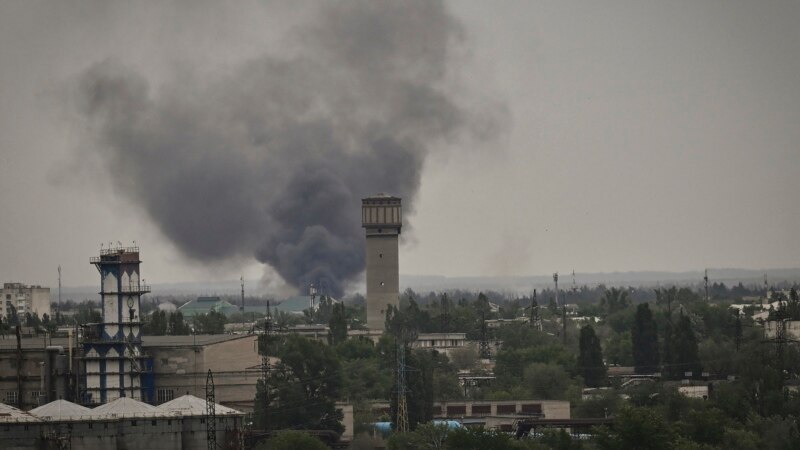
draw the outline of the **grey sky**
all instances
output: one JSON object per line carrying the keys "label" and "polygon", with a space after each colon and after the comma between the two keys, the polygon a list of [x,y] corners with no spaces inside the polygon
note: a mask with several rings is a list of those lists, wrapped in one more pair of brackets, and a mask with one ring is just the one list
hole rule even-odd
{"label": "grey sky", "polygon": [[[446,143],[426,159],[411,233],[401,250],[401,272],[412,274],[476,275],[524,275],[556,271],[681,270],[706,267],[798,267],[800,216],[797,176],[800,165],[800,35],[800,3],[792,1],[727,1],[675,2],[614,1],[604,2],[448,2],[452,14],[462,22],[465,43],[453,70],[465,101],[494,102],[509,109],[505,130],[489,141],[470,141],[468,150]],[[71,118],[64,88],[89,67],[111,57],[133,68],[155,86],[179,76],[202,80],[220,78],[238,64],[264,54],[280,55],[293,45],[295,26],[313,9],[290,2],[237,2],[235,8],[215,2],[154,2],[138,7],[132,3],[19,1],[0,5],[0,278],[55,286],[56,265],[63,265],[66,285],[96,283],[96,274],[88,261],[102,242],[135,240],[142,246],[145,278],[152,282],[235,278],[243,269],[250,278],[262,275],[263,267],[246,257],[207,266],[184,258],[138,206],[119,196],[106,177],[97,175],[98,160],[74,161],[87,142],[86,133]]]}

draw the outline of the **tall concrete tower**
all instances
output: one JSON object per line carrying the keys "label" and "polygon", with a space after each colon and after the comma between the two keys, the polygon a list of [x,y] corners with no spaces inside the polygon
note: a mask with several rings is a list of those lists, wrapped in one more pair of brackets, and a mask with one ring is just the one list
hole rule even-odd
{"label": "tall concrete tower", "polygon": [[399,306],[399,249],[398,240],[402,226],[402,214],[401,199],[383,194],[379,194],[372,197],[362,199],[362,225],[366,230],[366,273],[367,295],[367,327],[371,330],[378,330],[383,331],[385,326],[385,315],[388,305]]}
{"label": "tall concrete tower", "polygon": [[142,351],[141,336],[140,297],[151,290],[140,278],[139,247],[120,247],[101,249],[100,256],[90,258],[91,264],[95,265],[101,278],[102,323],[84,325],[82,341],[86,369],[82,402],[89,404],[106,403],[121,397],[129,397],[145,401],[152,400],[152,360]]}

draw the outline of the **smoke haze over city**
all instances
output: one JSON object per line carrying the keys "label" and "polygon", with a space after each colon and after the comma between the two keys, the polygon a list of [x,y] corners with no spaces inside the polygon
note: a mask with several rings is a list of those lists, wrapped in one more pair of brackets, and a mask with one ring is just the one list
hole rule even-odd
{"label": "smoke haze over city", "polygon": [[102,2],[4,2],[0,16],[1,73],[0,114],[2,253],[17,256],[0,267],[7,278],[52,285],[61,263],[66,285],[91,285],[97,276],[85,262],[104,241],[137,242],[141,245],[145,276],[154,282],[265,277],[265,285],[323,283],[337,296],[358,280],[364,263],[359,198],[382,191],[403,197],[407,213],[399,266],[404,274],[514,276],[572,271],[695,270],[705,267],[777,268],[797,266],[799,210],[794,183],[799,162],[800,93],[794,84],[800,57],[797,4],[773,1],[754,3],[606,3],[575,8],[562,3],[410,2],[239,2],[234,10],[215,2],[173,2],[139,5]]}

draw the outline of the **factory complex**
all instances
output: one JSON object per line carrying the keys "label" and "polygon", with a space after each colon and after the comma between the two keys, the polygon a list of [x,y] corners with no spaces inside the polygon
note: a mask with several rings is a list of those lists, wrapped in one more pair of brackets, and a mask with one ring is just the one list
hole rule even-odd
{"label": "factory complex", "polygon": [[[64,400],[56,400],[26,412],[8,405],[0,404],[0,448],[12,450],[72,448],[77,450],[128,449],[174,450],[207,449],[207,434],[208,406],[206,400],[190,395],[184,395],[156,407],[128,397],[122,397],[92,409]],[[243,427],[244,413],[215,403],[213,407],[217,442],[224,448],[240,448],[243,437]]]}

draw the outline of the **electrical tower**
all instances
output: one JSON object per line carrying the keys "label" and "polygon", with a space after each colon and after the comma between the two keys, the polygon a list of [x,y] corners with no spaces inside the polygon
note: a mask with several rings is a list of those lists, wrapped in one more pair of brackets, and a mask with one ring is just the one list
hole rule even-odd
{"label": "electrical tower", "polygon": [[779,302],[779,306],[774,313],[774,318],[771,322],[775,324],[775,333],[773,338],[764,340],[763,343],[771,344],[775,346],[777,366],[782,380],[785,378],[784,369],[784,355],[786,345],[797,341],[787,336],[786,323],[789,319],[783,302]]}
{"label": "electrical tower", "polygon": [[209,368],[207,377],[205,390],[206,396],[206,414],[207,412],[206,425],[208,450],[216,450],[216,424],[215,401],[215,390],[212,371]]}
{"label": "electrical tower", "polygon": [[402,432],[409,431],[407,400],[406,371],[405,356],[405,343],[402,339],[398,339],[397,346],[397,384],[396,388],[397,394],[397,407],[396,432]]}

